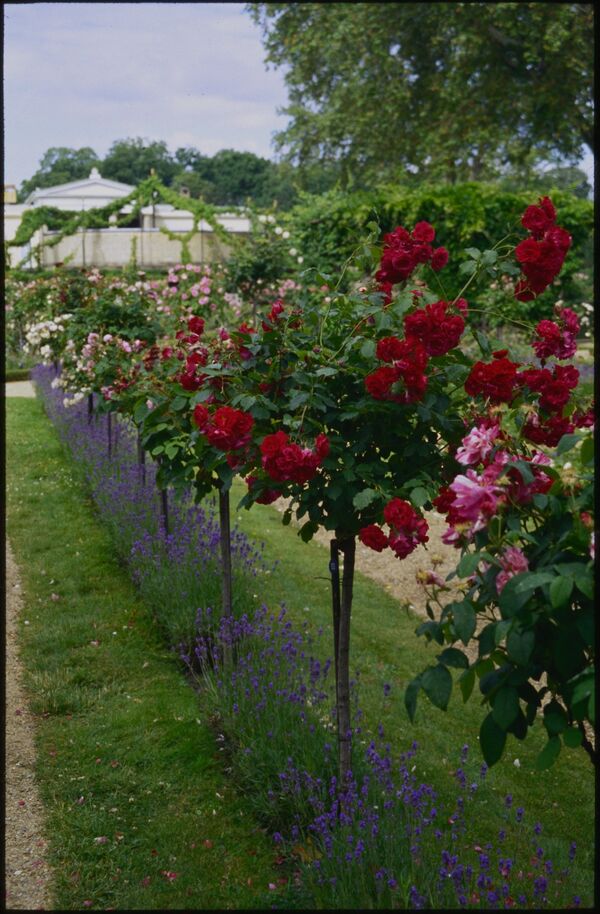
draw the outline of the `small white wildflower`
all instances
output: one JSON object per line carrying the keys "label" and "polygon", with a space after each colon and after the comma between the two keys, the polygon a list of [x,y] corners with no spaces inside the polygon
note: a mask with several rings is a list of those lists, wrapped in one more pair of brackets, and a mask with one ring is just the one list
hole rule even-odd
{"label": "small white wildflower", "polygon": [[519,759],[517,758],[515,758],[513,763],[514,767],[519,768],[521,764]]}
{"label": "small white wildflower", "polygon": [[290,232],[286,230],[282,232],[282,238],[286,240],[289,239],[290,235]]}
{"label": "small white wildflower", "polygon": [[275,234],[280,235],[283,233],[283,229],[279,226],[276,226],[274,229]]}
{"label": "small white wildflower", "polygon": [[289,253],[292,257],[297,255],[297,249],[293,248],[291,248],[290,250],[289,248]]}

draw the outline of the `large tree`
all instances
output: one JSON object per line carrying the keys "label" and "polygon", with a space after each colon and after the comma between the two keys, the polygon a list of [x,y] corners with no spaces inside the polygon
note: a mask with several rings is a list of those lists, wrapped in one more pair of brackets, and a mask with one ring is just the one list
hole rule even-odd
{"label": "large tree", "polygon": [[347,175],[365,180],[394,180],[410,171],[425,179],[465,180],[491,178],[515,167],[522,171],[557,155],[572,165],[580,159],[583,143],[593,149],[593,6],[585,4],[517,3],[268,3],[247,3],[247,8],[262,30],[268,64],[285,68],[290,104],[282,111],[290,117],[289,125],[275,137],[278,146],[293,161],[302,164],[339,159]]}
{"label": "large tree", "polygon": [[90,146],[77,149],[65,147],[51,147],[45,152],[40,161],[38,169],[31,178],[22,182],[18,198],[22,201],[36,188],[46,188],[88,177],[92,168],[98,166],[100,161],[95,151]]}
{"label": "large tree", "polygon": [[164,141],[152,141],[138,137],[118,140],[113,143],[102,163],[102,175],[107,178],[129,184],[135,185],[148,177],[153,169],[164,184],[169,186],[175,174],[180,170],[180,166],[169,152],[167,145]]}

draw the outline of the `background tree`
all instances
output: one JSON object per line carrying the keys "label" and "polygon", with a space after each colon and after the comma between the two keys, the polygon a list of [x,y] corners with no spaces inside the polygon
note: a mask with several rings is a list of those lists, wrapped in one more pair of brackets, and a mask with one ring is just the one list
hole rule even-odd
{"label": "background tree", "polygon": [[249,3],[246,7],[262,30],[268,63],[286,67],[290,124],[276,136],[277,147],[302,166],[330,159],[339,160],[345,184],[353,177],[371,181],[396,180],[410,171],[422,179],[465,180],[490,179],[515,166],[523,169],[557,154],[574,164],[581,158],[583,143],[593,149],[593,7],[584,4],[486,3],[390,3],[326,4]]}
{"label": "background tree", "polygon": [[135,185],[149,177],[150,171],[154,169],[158,177],[167,186],[171,185],[174,175],[181,169],[168,150],[167,145],[164,141],[152,141],[138,137],[118,140],[113,143],[102,163],[101,170],[103,177],[129,184]]}
{"label": "background tree", "polygon": [[44,188],[66,183],[88,177],[92,167],[99,167],[100,161],[95,151],[89,147],[78,149],[63,147],[51,147],[45,152],[40,161],[38,169],[31,178],[22,182],[18,198],[22,202],[37,187]]}

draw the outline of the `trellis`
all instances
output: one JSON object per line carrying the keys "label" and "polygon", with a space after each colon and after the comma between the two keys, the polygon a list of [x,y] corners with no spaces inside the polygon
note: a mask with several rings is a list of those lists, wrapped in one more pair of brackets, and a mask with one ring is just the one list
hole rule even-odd
{"label": "trellis", "polygon": [[[92,208],[74,213],[47,206],[35,207],[25,212],[14,238],[6,243],[7,247],[21,247],[29,243],[37,231],[45,226],[58,233],[41,241],[41,247],[55,247],[66,237],[72,236],[80,230],[106,228],[112,226],[123,227],[139,214],[143,207],[161,202],[171,204],[174,208],[190,212],[193,218],[192,228],[185,232],[175,232],[162,226],[158,229],[170,239],[181,243],[181,258],[184,263],[190,260],[189,242],[193,236],[201,231],[199,222],[204,221],[208,223],[216,236],[234,247],[240,241],[218,221],[218,214],[224,211],[201,200],[192,199],[167,188],[156,175],[150,175],[127,196],[121,197],[102,207]],[[120,216],[119,212],[129,204],[133,205],[131,211]],[[20,268],[30,257],[29,252],[18,264]],[[116,221],[110,219],[117,215]]]}

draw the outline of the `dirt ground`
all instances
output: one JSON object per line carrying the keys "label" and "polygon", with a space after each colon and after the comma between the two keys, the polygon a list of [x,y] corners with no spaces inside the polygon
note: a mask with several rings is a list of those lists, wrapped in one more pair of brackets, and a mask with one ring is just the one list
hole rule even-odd
{"label": "dirt ground", "polygon": [[44,814],[34,774],[35,758],[34,739],[35,723],[28,709],[21,682],[22,673],[17,644],[17,629],[25,622],[18,571],[9,543],[6,543],[6,688],[5,795],[5,904],[7,910],[47,910],[50,906],[49,886],[51,873],[45,858],[46,846],[44,835]]}

